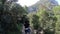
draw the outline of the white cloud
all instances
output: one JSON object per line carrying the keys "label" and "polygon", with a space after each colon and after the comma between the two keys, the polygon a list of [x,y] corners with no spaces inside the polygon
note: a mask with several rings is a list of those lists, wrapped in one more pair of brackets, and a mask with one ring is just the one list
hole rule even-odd
{"label": "white cloud", "polygon": [[18,3],[23,6],[26,6],[24,5],[29,6],[30,6],[34,4],[38,1],[40,0],[19,0]]}

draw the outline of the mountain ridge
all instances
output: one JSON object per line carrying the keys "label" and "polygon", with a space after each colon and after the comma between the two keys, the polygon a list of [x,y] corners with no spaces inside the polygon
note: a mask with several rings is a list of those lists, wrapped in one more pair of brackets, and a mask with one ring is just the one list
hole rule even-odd
{"label": "mountain ridge", "polygon": [[[58,5],[58,2],[54,0],[47,0],[45,1],[41,0],[37,2],[33,5],[28,7],[28,11],[29,13],[31,12],[35,12],[39,9],[39,5],[42,9],[41,5],[42,6],[43,4],[46,8],[46,6],[49,8],[51,8]],[[52,5],[47,6],[49,2],[49,4],[50,4]]]}

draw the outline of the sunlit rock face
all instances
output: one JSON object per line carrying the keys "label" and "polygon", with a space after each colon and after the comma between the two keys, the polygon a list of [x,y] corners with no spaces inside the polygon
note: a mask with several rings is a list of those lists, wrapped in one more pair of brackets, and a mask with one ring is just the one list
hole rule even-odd
{"label": "sunlit rock face", "polygon": [[[43,8],[46,7],[50,9],[54,8],[53,7],[58,5],[58,2],[54,0],[41,0],[39,1],[33,5],[29,7],[28,8],[28,12],[30,13],[31,12],[35,12],[39,9]],[[45,7],[43,7],[43,6],[44,6]]]}
{"label": "sunlit rock face", "polygon": [[58,2],[55,0],[49,0],[52,4],[57,5],[58,5]]}

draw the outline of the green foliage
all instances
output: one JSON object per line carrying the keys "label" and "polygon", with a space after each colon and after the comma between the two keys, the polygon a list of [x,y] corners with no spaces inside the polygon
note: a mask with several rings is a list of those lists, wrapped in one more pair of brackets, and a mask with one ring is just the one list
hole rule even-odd
{"label": "green foliage", "polygon": [[60,6],[57,6],[53,8],[54,13],[57,18],[56,27],[55,26],[56,32],[56,34],[60,34],[59,31],[60,33]]}
{"label": "green foliage", "polygon": [[57,6],[53,8],[54,14],[56,15],[60,15],[60,6]]}
{"label": "green foliage", "polygon": [[30,15],[29,13],[30,23],[34,24],[33,25],[33,26],[36,30],[41,27],[43,29],[46,31],[46,34],[54,34],[55,33],[55,29],[57,20],[57,17],[56,17],[54,12],[52,11],[50,11],[50,12],[44,9],[39,9],[41,10],[37,10],[39,11],[35,14],[31,13]]}
{"label": "green foliage", "polygon": [[37,15],[33,15],[32,21],[34,29],[36,29],[37,30],[40,26],[39,21],[39,17]]}
{"label": "green foliage", "polygon": [[[10,33],[10,34],[15,34],[16,33],[16,34],[21,34],[22,32],[21,30],[22,30],[22,24],[19,22],[19,24],[17,22],[18,21],[18,16],[19,18],[28,12],[26,12],[22,6],[20,6],[19,4],[15,3],[15,1],[12,2],[10,2],[11,0],[8,1],[7,0],[1,0],[0,2],[2,3],[0,3],[0,33],[2,33],[3,34],[4,33],[4,34],[9,34]],[[7,1],[7,2],[6,1]]]}

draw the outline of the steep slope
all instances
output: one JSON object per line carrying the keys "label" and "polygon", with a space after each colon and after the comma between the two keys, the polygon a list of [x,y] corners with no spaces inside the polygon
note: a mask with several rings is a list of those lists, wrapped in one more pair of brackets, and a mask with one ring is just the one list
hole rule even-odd
{"label": "steep slope", "polygon": [[57,1],[53,0],[41,0],[39,1],[33,5],[29,7],[28,8],[29,13],[32,12],[36,12],[38,9],[43,8],[45,7],[46,9],[46,7],[50,9],[54,8],[53,7],[58,5]]}

